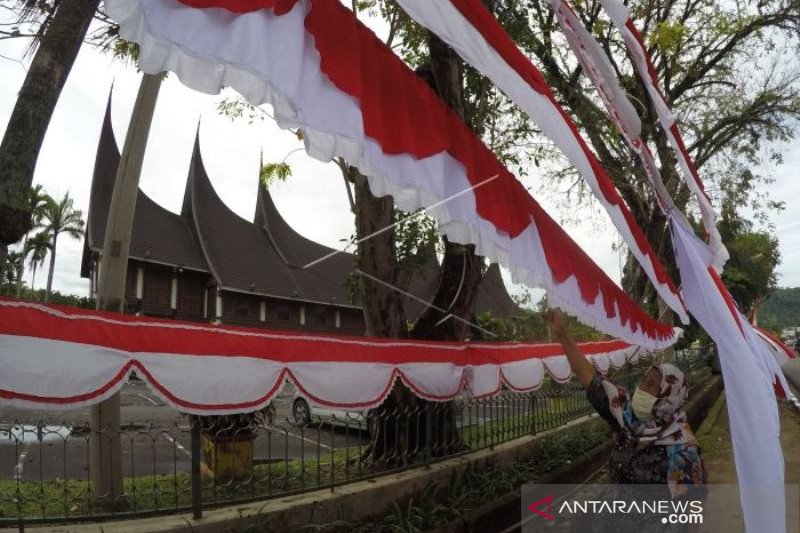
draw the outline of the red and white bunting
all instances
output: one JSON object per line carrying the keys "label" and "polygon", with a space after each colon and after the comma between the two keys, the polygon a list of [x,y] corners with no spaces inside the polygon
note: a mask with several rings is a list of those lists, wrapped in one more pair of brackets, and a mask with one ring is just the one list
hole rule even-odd
{"label": "red and white bunting", "polygon": [[581,175],[609,216],[662,299],[680,318],[685,325],[689,320],[679,294],[643,233],[609,177],[578,131],[576,125],[556,100],[543,75],[518,48],[499,23],[480,0],[397,0],[412,18],[436,34],[477,70],[486,75],[533,120],[542,131],[566,156]]}
{"label": "red and white bunting", "polygon": [[[728,398],[729,415],[732,421],[731,430],[735,446],[736,462],[740,483],[772,483],[778,487],[782,482],[780,447],[776,445],[778,431],[777,408],[772,390],[784,397],[789,389],[780,367],[780,354],[774,351],[740,313],[713,266],[715,254],[708,246],[697,239],[691,227],[675,206],[664,186],[659,172],[647,147],[640,137],[641,124],[632,106],[620,87],[608,57],[564,0],[550,0],[563,31],[584,72],[595,85],[612,119],[629,144],[640,156],[663,212],[668,216],[673,232],[673,241],[686,297],[686,306],[716,343],[722,363]],[[764,486],[744,488],[741,495],[748,527],[764,520],[763,511],[747,500],[755,490],[763,492]],[[739,433],[759,424],[762,416],[769,417],[768,431],[775,432],[767,438],[752,439]],[[760,452],[770,456],[765,462],[767,466],[764,475],[752,471],[761,467],[753,459]],[[774,506],[766,512],[782,512],[782,502],[772,502]],[[760,402],[758,412],[745,405],[752,401]],[[765,524],[779,525],[771,516]],[[747,389],[755,392],[745,395]]]}
{"label": "red and white bunting", "polygon": [[[382,42],[337,0],[106,0],[107,13],[120,24],[121,37],[140,44],[139,66],[147,74],[173,70],[184,84],[207,93],[217,93],[223,86],[233,87],[254,104],[271,103],[280,126],[303,129],[308,154],[325,161],[341,156],[369,177],[371,190],[378,196],[391,194],[400,208],[408,211],[436,205],[428,212],[438,220],[440,231],[455,242],[476,244],[477,253],[508,267],[516,281],[548,289],[551,303],[611,336],[654,350],[674,344],[679,331],[648,316],[573,242],[460,118]],[[670,281],[656,260],[648,267],[663,288]],[[650,249],[640,233],[636,249]],[[678,294],[670,290],[672,305],[679,306]]]}
{"label": "red and white bunting", "polygon": [[[571,379],[569,366],[560,344],[422,342],[217,326],[146,318],[0,299],[0,400],[22,407],[65,409],[98,403],[119,390],[133,371],[145,381],[155,393],[177,410],[197,414],[221,414],[254,411],[264,408],[289,379],[314,405],[352,410],[366,409],[380,405],[398,377],[421,398],[436,401],[449,401],[466,393],[474,397],[492,396],[505,388],[514,391],[531,391],[541,386],[546,372],[558,382]],[[601,373],[651,355],[647,351],[620,341],[584,343],[580,346]]]}
{"label": "red and white bunting", "polygon": [[788,346],[777,337],[768,331],[754,325],[754,329],[759,337],[761,338],[768,347],[770,352],[775,359],[779,367],[789,361],[798,357],[797,353]]}
{"label": "red and white bunting", "polygon": [[619,0],[599,0],[615,26],[622,35],[635,67],[644,83],[657,114],[662,127],[672,147],[682,171],[684,181],[697,200],[700,210],[704,228],[708,236],[709,244],[714,254],[714,268],[721,273],[725,263],[729,257],[716,225],[716,214],[693,160],[688,152],[676,119],[669,106],[660,88],[657,73],[643,40],[623,3]]}
{"label": "red and white bunting", "polygon": [[691,229],[674,219],[671,224],[676,258],[680,271],[687,308],[716,344],[723,374],[735,461],[746,530],[785,531],[785,500],[781,497],[784,493],[784,465],[780,439],[780,422],[774,391],[787,385],[773,355],[769,355],[755,336],[754,330],[739,311],[712,264],[713,256],[708,246],[697,238]]}
{"label": "red and white bunting", "polygon": [[[610,117],[622,134],[631,148],[639,154],[662,212],[670,218],[672,224],[680,224],[685,231],[692,232],[691,226],[676,207],[672,198],[664,186],[661,175],[645,142],[640,138],[641,124],[633,106],[620,86],[606,53],[581,22],[565,0],[550,0],[557,18],[572,49],[587,76],[592,81],[609,113]],[[766,346],[749,323],[745,323],[744,329],[756,356],[764,359],[762,369],[767,377],[775,380],[778,391],[787,391],[785,379],[772,352],[765,352]],[[726,289],[720,284],[718,293],[728,298]],[[740,315],[737,309],[733,317]],[[709,252],[713,258],[713,250]]]}
{"label": "red and white bunting", "polygon": [[620,85],[613,67],[604,50],[585,27],[565,0],[549,0],[557,19],[569,45],[579,62],[585,75],[591,80],[606,108],[610,117],[629,145],[639,156],[646,175],[653,189],[661,210],[665,213],[675,209],[674,201],[666,189],[653,156],[647,145],[641,138],[641,121],[633,105]]}

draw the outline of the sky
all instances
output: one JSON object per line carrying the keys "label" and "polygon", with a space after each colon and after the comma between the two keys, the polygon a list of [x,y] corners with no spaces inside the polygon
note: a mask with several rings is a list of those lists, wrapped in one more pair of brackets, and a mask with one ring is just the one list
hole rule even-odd
{"label": "sky", "polygon": [[[280,213],[298,232],[320,243],[337,248],[355,232],[341,173],[333,163],[322,163],[306,156],[300,141],[290,133],[279,129],[271,119],[249,122],[246,118],[233,121],[218,114],[216,106],[223,96],[235,96],[233,92],[215,96],[198,93],[182,86],[174,75],[162,84],[144,162],[140,185],[143,191],[168,210],[180,212],[195,132],[199,123],[201,146],[204,162],[216,191],[229,208],[246,220],[252,220],[255,207],[260,152],[266,162],[288,162],[294,173],[288,181],[273,186],[272,192]],[[123,144],[141,75],[131,66],[85,44],[79,54],[54,113],[37,164],[34,178],[53,198],[69,194],[86,214],[97,144],[110,88],[113,82],[112,123],[119,147]],[[773,218],[783,260],[779,270],[779,286],[800,286],[800,180],[796,179],[800,166],[800,140],[786,147],[785,163],[775,170],[775,183],[770,186],[773,198],[785,201],[787,209]],[[620,240],[604,213],[587,206],[581,213],[558,211],[559,195],[557,191],[538,199],[549,212],[565,222],[565,229],[614,280],[620,280],[620,252],[611,249]],[[4,39],[0,43],[0,134],[4,133],[26,71],[25,41]],[[81,296],[88,295],[89,282],[79,276],[83,241],[60,239],[53,288]],[[541,177],[533,168],[524,182],[535,191],[542,187]],[[511,293],[520,294],[526,289],[512,284],[506,274],[506,281]],[[37,274],[36,288],[44,287],[46,274]],[[530,291],[536,300],[542,291]],[[30,272],[26,272],[26,282],[30,284]]]}

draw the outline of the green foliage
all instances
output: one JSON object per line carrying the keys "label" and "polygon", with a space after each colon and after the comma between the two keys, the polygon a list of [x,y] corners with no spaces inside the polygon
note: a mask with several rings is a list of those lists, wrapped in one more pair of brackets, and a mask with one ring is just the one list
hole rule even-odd
{"label": "green foliage", "polygon": [[385,512],[384,516],[373,521],[352,521],[342,520],[325,524],[308,524],[305,530],[323,533],[386,532],[415,532],[426,531],[436,528],[445,529],[449,523],[456,531],[469,512],[505,494],[517,490],[520,485],[544,480],[552,472],[568,466],[578,457],[584,456],[608,439],[611,434],[608,424],[597,418],[576,426],[542,437],[529,451],[529,455],[509,464],[494,465],[488,464],[453,472],[446,486],[428,485],[415,496],[404,501],[395,503]]}
{"label": "green foliage", "polygon": [[748,232],[737,236],[727,244],[731,257],[723,273],[723,280],[734,298],[739,304],[744,312],[748,313],[776,288],[777,276],[775,270],[780,261],[779,244],[777,238],[765,232]]}
{"label": "green foliage", "polygon": [[687,27],[677,22],[667,21],[663,21],[658,24],[649,37],[650,44],[656,46],[666,54],[672,54],[677,52],[687,32]]}
{"label": "green foliage", "polygon": [[[495,341],[522,342],[553,342],[547,323],[544,318],[544,312],[548,309],[545,297],[538,305],[536,310],[521,308],[519,316],[511,317],[494,317],[490,311],[477,316],[478,325],[496,335]],[[590,341],[605,340],[609,337],[584,324],[573,317],[566,315],[567,327],[572,337],[578,341]]]}
{"label": "green foliage", "polygon": [[292,169],[288,164],[284,162],[278,163],[269,163],[261,165],[260,174],[260,179],[266,188],[268,188],[276,182],[285,182],[292,174]]}
{"label": "green foliage", "polygon": [[139,60],[140,49],[138,44],[121,39],[117,39],[113,41],[112,50],[111,49],[114,58],[135,64]]}
{"label": "green foliage", "polygon": [[224,98],[216,104],[218,113],[234,121],[238,119],[247,118],[248,124],[252,124],[258,121],[262,121],[270,116],[265,111],[257,106],[250,104],[241,98]]}
{"label": "green foliage", "polygon": [[414,270],[425,264],[431,253],[436,252],[443,252],[438,235],[436,220],[426,215],[420,210],[410,213],[395,209],[393,216],[395,225],[394,230],[397,261],[401,268]]}
{"label": "green foliage", "polygon": [[764,301],[759,310],[758,316],[760,324],[771,325],[776,329],[792,327],[800,327],[800,287],[793,288],[777,288],[770,297]]}
{"label": "green foliage", "polygon": [[767,231],[754,231],[752,222],[744,219],[737,214],[735,205],[725,201],[719,223],[720,233],[729,250],[730,258],[725,267],[722,278],[734,299],[738,303],[745,314],[749,313],[774,291],[777,285],[777,276],[776,269],[781,260],[778,239]]}

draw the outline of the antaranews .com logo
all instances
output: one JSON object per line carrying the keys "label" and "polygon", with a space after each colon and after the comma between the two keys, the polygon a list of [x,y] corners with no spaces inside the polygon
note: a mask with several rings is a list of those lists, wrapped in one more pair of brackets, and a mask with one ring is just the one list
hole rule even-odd
{"label": "antaranews .com logo", "polygon": [[[731,533],[744,530],[743,515],[739,486],[731,484],[713,484],[700,487],[689,487],[679,498],[673,498],[667,485],[623,485],[603,484],[565,485],[559,484],[537,485],[531,484],[521,486],[520,522],[513,531],[532,532],[578,532],[583,533],[600,532],[623,533],[699,531],[713,533]],[[800,485],[791,485],[759,486],[757,491],[747,488],[748,502],[755,505],[778,526],[763,530],[800,533]]]}
{"label": "antaranews .com logo", "polygon": [[634,500],[630,501],[620,500],[584,500],[566,499],[553,506],[554,495],[550,495],[528,506],[529,511],[547,520],[555,521],[554,513],[561,517],[579,514],[588,515],[636,515],[661,516],[661,524],[703,524],[703,500]]}

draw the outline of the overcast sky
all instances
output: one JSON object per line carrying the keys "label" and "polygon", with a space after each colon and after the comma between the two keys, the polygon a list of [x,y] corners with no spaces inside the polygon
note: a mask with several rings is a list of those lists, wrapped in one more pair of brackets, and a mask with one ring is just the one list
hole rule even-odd
{"label": "overcast sky", "polygon": [[[161,205],[175,213],[180,211],[195,131],[199,119],[202,154],[213,185],[224,202],[237,214],[251,221],[255,207],[259,154],[263,148],[265,162],[278,162],[287,156],[294,172],[289,182],[274,186],[273,194],[279,211],[298,232],[331,247],[342,247],[341,240],[349,238],[354,228],[341,175],[335,165],[321,163],[306,156],[302,150],[289,154],[303,145],[291,134],[281,130],[269,119],[250,124],[244,118],[234,122],[217,114],[216,105],[221,97],[202,94],[186,89],[172,76],[162,85],[145,159],[141,183],[142,190]],[[68,190],[78,207],[86,212],[98,139],[110,86],[114,83],[112,118],[118,145],[122,146],[140,78],[134,67],[123,64],[89,46],[83,46],[61,96],[42,148],[34,178],[51,196],[60,197]],[[800,286],[800,181],[796,178],[800,165],[800,141],[787,148],[784,164],[776,170],[773,197],[786,202],[786,211],[774,217],[783,260],[780,270],[780,286]],[[620,276],[619,254],[611,249],[619,239],[604,214],[588,209],[577,218],[581,222],[567,222],[566,229],[601,267],[616,281]],[[0,133],[4,132],[25,74],[24,65],[5,58],[23,58],[26,43],[3,39],[0,47]],[[59,243],[54,285],[56,290],[82,295],[88,294],[88,281],[79,277],[82,242],[63,238]],[[558,217],[556,194],[542,199],[546,209]],[[535,189],[542,185],[534,171],[525,183]],[[46,275],[37,275],[36,286],[43,287]],[[510,287],[513,292],[519,292],[519,287]]]}

